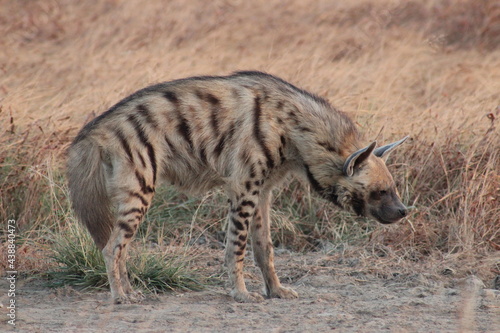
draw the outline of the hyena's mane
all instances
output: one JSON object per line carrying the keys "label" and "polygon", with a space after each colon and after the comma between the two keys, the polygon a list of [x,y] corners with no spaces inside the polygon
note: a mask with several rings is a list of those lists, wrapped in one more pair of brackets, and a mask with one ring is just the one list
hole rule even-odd
{"label": "hyena's mane", "polygon": [[267,80],[271,81],[275,84],[292,92],[303,96],[319,104],[324,106],[331,107],[331,105],[323,98],[317,95],[305,90],[298,87],[280,78],[270,74],[258,71],[238,71],[233,74],[232,77],[241,77],[254,78],[258,80]]}

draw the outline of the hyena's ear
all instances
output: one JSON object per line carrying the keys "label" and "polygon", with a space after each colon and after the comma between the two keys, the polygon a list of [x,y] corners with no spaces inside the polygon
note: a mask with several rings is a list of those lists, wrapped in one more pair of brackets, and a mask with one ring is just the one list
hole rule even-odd
{"label": "hyena's ear", "polygon": [[373,153],[378,157],[387,157],[389,152],[393,150],[395,148],[400,145],[410,137],[408,136],[407,136],[402,139],[393,143],[375,149]]}
{"label": "hyena's ear", "polygon": [[348,157],[345,162],[343,168],[343,174],[349,177],[351,177],[354,173],[355,167],[360,164],[370,156],[376,145],[376,141],[374,141],[368,146],[355,152]]}

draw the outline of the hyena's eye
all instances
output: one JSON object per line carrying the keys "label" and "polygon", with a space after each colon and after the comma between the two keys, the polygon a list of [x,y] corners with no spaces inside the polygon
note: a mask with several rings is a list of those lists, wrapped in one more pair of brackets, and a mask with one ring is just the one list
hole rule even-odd
{"label": "hyena's eye", "polygon": [[370,194],[370,198],[373,200],[380,200],[383,196],[387,195],[388,192],[385,190],[380,190],[376,191],[371,191]]}

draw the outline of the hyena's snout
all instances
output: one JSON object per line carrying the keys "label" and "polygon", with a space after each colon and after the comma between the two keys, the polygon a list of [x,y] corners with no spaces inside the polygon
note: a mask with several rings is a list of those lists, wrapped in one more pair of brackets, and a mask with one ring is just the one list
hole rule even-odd
{"label": "hyena's snout", "polygon": [[381,223],[385,224],[389,224],[394,223],[398,221],[407,216],[408,212],[408,208],[402,203],[399,197],[394,193],[389,194],[385,194],[386,198],[382,198],[376,205],[371,207],[370,214]]}

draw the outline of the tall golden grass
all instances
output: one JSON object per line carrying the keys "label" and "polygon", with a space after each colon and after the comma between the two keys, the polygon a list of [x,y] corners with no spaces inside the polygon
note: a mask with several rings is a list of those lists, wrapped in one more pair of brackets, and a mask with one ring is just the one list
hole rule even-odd
{"label": "tall golden grass", "polygon": [[[82,125],[128,94],[148,84],[192,75],[224,74],[243,69],[256,69],[270,72],[325,97],[356,120],[367,141],[374,139],[385,142],[410,134],[413,140],[389,159],[405,203],[416,207],[406,221],[396,226],[369,231],[372,241],[423,256],[435,252],[457,256],[466,253],[483,256],[497,255],[500,248],[500,133],[498,127],[500,111],[500,6],[494,0],[426,1],[368,0],[346,1],[244,1],[232,0],[200,1],[139,1],[101,0],[89,2],[72,0],[46,1],[2,1],[0,5],[0,121],[2,135],[0,139],[0,220],[15,218],[21,230],[30,230],[59,221],[67,216],[55,202],[67,203],[64,191],[64,150]],[[316,216],[322,224],[327,216],[339,216],[319,209]],[[500,266],[488,266],[489,274],[500,274]],[[293,201],[298,195],[294,189],[283,193]],[[54,181],[61,191],[49,190]]]}

